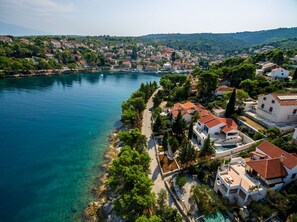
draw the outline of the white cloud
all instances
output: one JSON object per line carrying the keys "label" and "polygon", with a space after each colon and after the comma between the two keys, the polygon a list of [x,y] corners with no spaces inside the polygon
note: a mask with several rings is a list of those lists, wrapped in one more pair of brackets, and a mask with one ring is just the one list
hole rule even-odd
{"label": "white cloud", "polygon": [[58,28],[61,21],[67,22],[71,21],[72,16],[75,9],[73,3],[62,3],[55,0],[1,0],[0,4],[0,21],[11,24],[13,24],[35,29],[47,31],[54,27]]}
{"label": "white cloud", "polygon": [[14,16],[18,16],[21,14],[26,14],[32,16],[30,17],[49,16],[55,16],[58,12],[58,14],[65,13],[70,13],[74,11],[74,9],[73,5],[68,3],[69,4],[58,3],[57,1],[51,0],[1,0],[1,15],[2,13],[1,19],[5,20],[8,19],[12,19],[10,18]]}

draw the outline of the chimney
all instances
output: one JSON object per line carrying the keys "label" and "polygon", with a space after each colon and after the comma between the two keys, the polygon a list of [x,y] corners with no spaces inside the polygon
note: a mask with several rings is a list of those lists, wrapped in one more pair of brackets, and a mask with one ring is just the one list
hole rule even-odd
{"label": "chimney", "polygon": [[285,157],[284,153],[283,153],[280,158],[280,161],[283,162],[285,158]]}

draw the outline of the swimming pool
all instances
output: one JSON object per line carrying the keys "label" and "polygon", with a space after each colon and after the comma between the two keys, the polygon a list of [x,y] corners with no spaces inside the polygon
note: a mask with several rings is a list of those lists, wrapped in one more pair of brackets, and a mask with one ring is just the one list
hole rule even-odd
{"label": "swimming pool", "polygon": [[217,211],[217,212],[203,216],[204,221],[207,222],[231,222],[228,218],[224,217],[224,215],[219,211]]}
{"label": "swimming pool", "polygon": [[215,146],[216,150],[216,152],[222,152],[227,150],[232,149],[238,146],[234,144],[232,145],[226,145],[220,146],[222,145],[218,146]]}

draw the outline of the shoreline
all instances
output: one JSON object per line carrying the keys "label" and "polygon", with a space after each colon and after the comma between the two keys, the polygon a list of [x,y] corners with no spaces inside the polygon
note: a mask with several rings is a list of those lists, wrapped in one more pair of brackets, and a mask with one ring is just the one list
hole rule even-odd
{"label": "shoreline", "polygon": [[86,73],[90,72],[91,73],[100,73],[98,72],[105,73],[112,73],[116,72],[125,73],[130,73],[149,74],[187,74],[191,72],[193,70],[181,70],[177,72],[161,71],[152,72],[142,71],[128,70],[118,69],[106,70],[91,68],[89,69],[84,69],[54,70],[40,70],[35,73],[28,74],[20,73],[12,75],[5,75],[2,77],[0,77],[0,79],[19,78],[26,78],[40,76],[47,76],[56,75],[69,74]]}
{"label": "shoreline", "polygon": [[119,143],[118,136],[118,132],[120,132],[123,126],[119,126],[113,130],[109,136],[109,140],[106,151],[103,156],[103,160],[106,160],[102,164],[98,165],[103,172],[101,176],[97,177],[94,186],[91,191],[94,197],[94,200],[90,202],[86,208],[81,212],[81,217],[83,221],[96,221],[100,221],[104,220],[102,209],[104,205],[110,198],[110,194],[107,187],[108,171],[112,164],[113,160],[117,158],[119,151],[118,147]]}

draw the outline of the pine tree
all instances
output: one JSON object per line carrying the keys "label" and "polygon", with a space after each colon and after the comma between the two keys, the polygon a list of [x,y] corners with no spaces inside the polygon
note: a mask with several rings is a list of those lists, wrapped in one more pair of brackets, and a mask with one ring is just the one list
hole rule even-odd
{"label": "pine tree", "polygon": [[293,80],[297,80],[297,68],[296,68],[292,78]]}
{"label": "pine tree", "polygon": [[186,128],[186,123],[180,111],[179,112],[174,122],[173,121],[172,129],[179,141],[180,143],[183,136],[184,132],[184,131]]}
{"label": "pine tree", "polygon": [[162,142],[163,149],[166,151],[168,150],[168,132],[166,131],[165,130]]}
{"label": "pine tree", "polygon": [[193,136],[193,123],[192,121],[189,127],[188,138],[190,140],[191,140]]}
{"label": "pine tree", "polygon": [[235,108],[236,96],[236,90],[235,87],[232,93],[226,108],[225,114],[225,118],[226,116],[227,118],[232,116],[235,112]]}
{"label": "pine tree", "polygon": [[204,155],[212,155],[214,153],[214,149],[213,144],[212,144],[210,139],[210,135],[208,133],[208,136],[205,140],[201,150]]}

